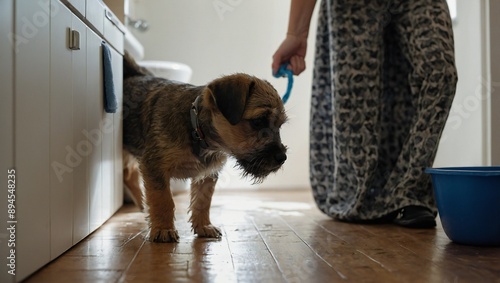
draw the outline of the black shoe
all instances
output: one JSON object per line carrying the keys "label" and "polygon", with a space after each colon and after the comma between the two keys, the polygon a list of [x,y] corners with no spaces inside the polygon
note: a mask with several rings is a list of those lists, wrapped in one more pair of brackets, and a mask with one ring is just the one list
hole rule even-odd
{"label": "black shoe", "polygon": [[428,209],[424,207],[418,206],[408,206],[399,210],[398,214],[393,221],[395,224],[406,227],[413,228],[434,228],[436,225],[435,217],[432,212]]}

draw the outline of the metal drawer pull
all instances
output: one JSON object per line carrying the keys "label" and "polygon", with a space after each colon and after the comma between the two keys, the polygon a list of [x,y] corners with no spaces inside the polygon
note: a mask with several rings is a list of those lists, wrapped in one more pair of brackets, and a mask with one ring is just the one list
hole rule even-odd
{"label": "metal drawer pull", "polygon": [[69,49],[74,50],[80,50],[80,33],[76,30],[69,29]]}

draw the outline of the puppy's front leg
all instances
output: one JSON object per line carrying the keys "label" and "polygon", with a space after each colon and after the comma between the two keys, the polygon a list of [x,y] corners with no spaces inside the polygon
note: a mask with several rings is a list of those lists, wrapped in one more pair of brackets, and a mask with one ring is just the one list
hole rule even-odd
{"label": "puppy's front leg", "polygon": [[170,180],[159,174],[155,174],[151,171],[147,171],[147,167],[142,169],[146,192],[146,203],[149,208],[149,226],[150,224],[149,240],[155,242],[178,242],[179,236],[174,224],[175,216],[175,206],[170,188]]}
{"label": "puppy's front leg", "polygon": [[193,181],[191,185],[191,200],[190,207],[191,215],[190,220],[194,233],[200,237],[217,238],[221,237],[222,234],[219,228],[212,225],[210,219],[210,209],[212,196],[214,192],[216,181],[217,183],[217,176],[209,176],[195,182]]}

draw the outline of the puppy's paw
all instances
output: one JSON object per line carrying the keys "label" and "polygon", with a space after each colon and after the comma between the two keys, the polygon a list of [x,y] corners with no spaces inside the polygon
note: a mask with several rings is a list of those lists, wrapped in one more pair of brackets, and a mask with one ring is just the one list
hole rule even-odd
{"label": "puppy's paw", "polygon": [[149,241],[154,242],[168,243],[169,242],[179,242],[179,236],[177,230],[173,229],[151,229],[148,237]]}
{"label": "puppy's paw", "polygon": [[219,238],[223,235],[222,234],[221,230],[217,227],[216,227],[211,224],[208,225],[195,227],[194,229],[194,233],[198,235],[198,237],[213,238]]}

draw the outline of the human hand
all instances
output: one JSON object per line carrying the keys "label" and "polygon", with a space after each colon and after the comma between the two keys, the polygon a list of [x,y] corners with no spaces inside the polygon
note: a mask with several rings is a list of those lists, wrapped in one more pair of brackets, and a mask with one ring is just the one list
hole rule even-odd
{"label": "human hand", "polygon": [[305,64],[305,58],[307,47],[307,38],[289,34],[281,44],[273,56],[272,67],[273,74],[275,74],[283,63],[290,62],[288,69],[291,69],[294,75],[298,75],[304,71],[306,67]]}

